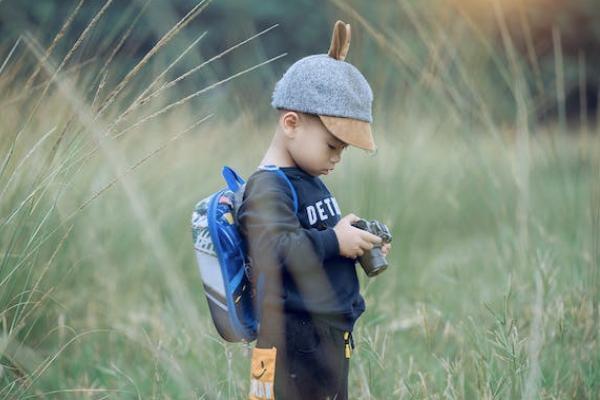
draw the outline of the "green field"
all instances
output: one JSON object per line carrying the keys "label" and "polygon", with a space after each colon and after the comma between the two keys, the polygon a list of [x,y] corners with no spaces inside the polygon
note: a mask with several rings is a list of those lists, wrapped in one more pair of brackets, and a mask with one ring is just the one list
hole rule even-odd
{"label": "green field", "polygon": [[[0,398],[95,399],[244,399],[248,391],[250,359],[246,346],[222,342],[211,323],[192,247],[190,219],[195,202],[223,186],[220,169],[228,164],[247,177],[255,170],[275,130],[276,112],[242,110],[230,119],[206,96],[179,104],[161,96],[126,111],[147,87],[150,93],[178,75],[170,72],[151,82],[168,64],[158,64],[149,73],[104,80],[102,68],[106,56],[75,72],[59,63],[69,56],[46,58],[34,39],[24,36],[13,56],[8,57],[13,42],[0,47],[0,293]],[[531,112],[532,95],[522,87],[523,66],[501,51],[487,55],[499,68],[489,73],[465,57],[453,61],[463,80],[455,81],[443,73],[430,86],[414,81],[407,89],[414,101],[398,96],[395,102],[376,102],[374,132],[379,151],[373,157],[357,149],[348,149],[335,173],[323,179],[337,199],[343,212],[388,223],[394,236],[388,272],[371,279],[358,270],[368,311],[357,322],[350,374],[350,398],[363,399],[600,399],[600,136],[595,125],[537,123]],[[496,119],[494,95],[507,89],[489,85],[500,75],[508,76],[507,122]],[[112,101],[118,82],[126,82]],[[420,60],[426,63],[434,42]],[[27,84],[39,65],[39,75]],[[251,72],[237,80],[253,79]],[[268,99],[272,87],[260,96]]]}

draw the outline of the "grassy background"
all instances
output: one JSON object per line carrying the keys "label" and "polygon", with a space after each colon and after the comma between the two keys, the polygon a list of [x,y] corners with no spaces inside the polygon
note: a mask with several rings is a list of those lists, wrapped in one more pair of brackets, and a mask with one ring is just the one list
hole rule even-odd
{"label": "grassy background", "polygon": [[[394,41],[394,31],[368,31],[377,25],[350,8],[343,11],[358,33],[357,53],[373,48],[380,67],[369,69],[375,92],[375,136],[380,149],[374,157],[350,148],[335,174],[324,178],[344,212],[384,221],[392,230],[394,238],[389,271],[373,280],[359,274],[368,310],[357,323],[350,379],[352,399],[597,399],[600,392],[599,300],[600,288],[600,144],[596,125],[584,118],[574,125],[561,118],[542,124],[536,116],[537,100],[529,64],[514,52],[510,34],[491,47],[490,38],[461,19],[449,38],[421,7],[413,6],[421,35],[414,41]],[[142,60],[139,71],[113,63],[108,51],[84,65],[75,41],[62,43],[66,50],[44,53],[53,41],[26,34],[0,49],[0,398],[178,398],[245,399],[249,382],[249,352],[243,345],[222,342],[211,325],[191,245],[190,216],[195,202],[222,186],[221,165],[231,165],[247,177],[256,167],[274,131],[276,113],[251,103],[225,111],[224,107],[237,96],[227,82],[181,103],[172,103],[207,86],[185,80],[149,101],[135,101],[140,92],[156,90],[185,72],[172,69],[159,76],[175,58]],[[544,93],[555,93],[557,106],[561,108],[560,67]],[[256,102],[267,102],[278,73],[271,74],[269,86],[256,93]],[[232,80],[240,86],[257,84],[253,77],[264,66]],[[193,20],[174,34],[197,37]],[[404,15],[412,9],[386,4],[387,9]],[[475,38],[469,47],[459,45],[466,36]],[[412,57],[403,58],[407,46],[414,46]],[[435,63],[436,54],[445,54],[444,62]],[[387,88],[380,98],[376,88]],[[361,67],[359,55],[352,62]]]}

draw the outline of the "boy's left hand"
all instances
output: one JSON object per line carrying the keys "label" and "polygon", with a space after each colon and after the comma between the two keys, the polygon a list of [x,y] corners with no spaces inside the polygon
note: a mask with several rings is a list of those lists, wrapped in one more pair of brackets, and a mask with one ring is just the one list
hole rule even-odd
{"label": "boy's left hand", "polygon": [[391,243],[385,243],[381,248],[382,254],[387,257],[388,253],[389,254],[391,247]]}

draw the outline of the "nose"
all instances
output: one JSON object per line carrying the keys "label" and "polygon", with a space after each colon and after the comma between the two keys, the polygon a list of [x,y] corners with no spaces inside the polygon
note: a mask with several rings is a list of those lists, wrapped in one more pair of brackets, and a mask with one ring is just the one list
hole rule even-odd
{"label": "nose", "polygon": [[339,162],[341,159],[341,155],[336,152],[337,153],[334,153],[330,159],[334,164]]}

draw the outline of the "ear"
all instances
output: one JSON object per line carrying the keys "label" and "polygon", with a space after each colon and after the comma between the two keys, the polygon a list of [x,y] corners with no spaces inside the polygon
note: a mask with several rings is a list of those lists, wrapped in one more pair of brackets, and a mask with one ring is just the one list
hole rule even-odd
{"label": "ear", "polygon": [[288,111],[281,114],[280,119],[280,125],[282,129],[284,134],[288,137],[293,138],[296,134],[296,129],[300,123],[300,115],[296,112],[292,111]]}
{"label": "ear", "polygon": [[345,24],[342,20],[337,20],[334,26],[330,47],[328,53],[329,56],[338,60],[344,61],[346,57],[349,50],[350,40],[351,37],[350,24]]}

